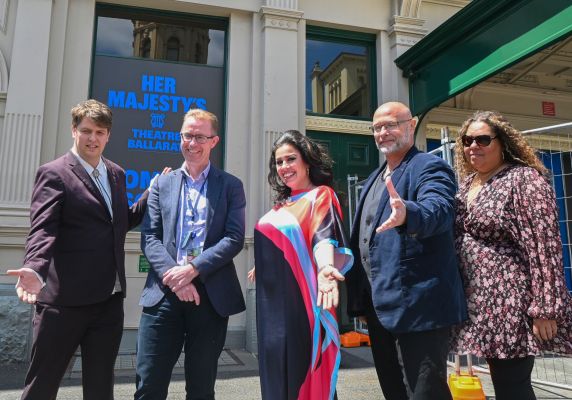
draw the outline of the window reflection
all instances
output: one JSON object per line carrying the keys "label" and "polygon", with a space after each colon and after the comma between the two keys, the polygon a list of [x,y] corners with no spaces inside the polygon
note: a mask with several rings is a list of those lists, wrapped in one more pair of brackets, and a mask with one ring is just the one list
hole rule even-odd
{"label": "window reflection", "polygon": [[369,53],[367,45],[357,45],[320,40],[308,39],[306,43],[306,70],[307,74],[306,87],[306,107],[308,112],[323,114],[330,114],[360,117],[369,117],[371,113],[371,90],[369,60]]}
{"label": "window reflection", "polygon": [[224,48],[225,34],[224,30],[211,27],[204,23],[199,23],[176,21],[159,21],[141,18],[135,19],[99,16],[97,23],[96,54],[126,57],[135,57],[184,62],[220,66],[224,66]]}

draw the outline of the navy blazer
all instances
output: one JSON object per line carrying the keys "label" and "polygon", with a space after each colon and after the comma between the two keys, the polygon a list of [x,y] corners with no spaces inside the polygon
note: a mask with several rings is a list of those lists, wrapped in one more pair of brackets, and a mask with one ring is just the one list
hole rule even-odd
{"label": "navy blazer", "polygon": [[23,266],[31,268],[43,278],[46,284],[38,296],[38,302],[64,306],[80,306],[98,303],[110,298],[118,274],[124,297],[126,292],[124,243],[127,231],[142,222],[148,191],[130,208],[127,203],[125,171],[113,162],[102,158],[107,170],[111,191],[113,215],[112,219],[103,196],[76,156],[69,152],[59,158],[39,167],[36,175],[30,208],[31,226],[26,245],[26,254]]}
{"label": "navy blazer", "polygon": [[[210,301],[218,314],[224,317],[246,310],[241,287],[237,276],[233,259],[243,249],[245,232],[245,211],[246,201],[242,182],[237,178],[211,165],[207,180],[207,208],[206,235],[203,252],[193,260],[193,264],[199,271],[198,279],[203,283]],[[147,209],[142,226],[141,248],[151,265],[139,304],[145,307],[155,306],[170,289],[162,284],[164,272],[177,265],[176,226],[178,220],[180,196],[184,175],[180,168],[166,175],[159,176],[149,196]]]}
{"label": "navy blazer", "polygon": [[[467,318],[466,305],[454,244],[453,230],[454,218],[454,200],[456,185],[454,173],[447,163],[436,156],[421,152],[413,146],[391,175],[394,186],[406,205],[407,213],[405,225],[376,234],[374,229],[370,242],[369,253],[371,268],[371,286],[361,263],[359,244],[359,227],[365,196],[385,166],[380,167],[369,176],[364,186],[356,212],[349,245],[356,256],[354,266],[346,276],[348,292],[348,313],[352,316],[366,315],[372,304],[380,321],[385,328],[396,333],[430,330],[458,324]],[[375,218],[377,227],[391,215],[388,191],[383,191]]]}

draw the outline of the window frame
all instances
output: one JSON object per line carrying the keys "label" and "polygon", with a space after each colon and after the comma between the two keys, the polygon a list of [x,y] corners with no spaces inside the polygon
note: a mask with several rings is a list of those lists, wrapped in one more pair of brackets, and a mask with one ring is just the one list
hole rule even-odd
{"label": "window frame", "polygon": [[[307,104],[305,104],[305,116],[322,117],[343,119],[367,121],[370,120],[377,105],[377,85],[376,62],[377,58],[376,53],[376,35],[374,34],[353,31],[349,31],[332,28],[308,25],[306,28],[306,42],[309,40],[315,40],[327,42],[362,46],[366,47],[368,58],[366,63],[369,73],[369,79],[371,86],[369,96],[370,107],[369,116],[358,117],[349,115],[331,114],[319,113],[307,110]],[[306,89],[308,77],[304,76],[304,86]],[[307,62],[307,47],[306,49],[306,64]]]}

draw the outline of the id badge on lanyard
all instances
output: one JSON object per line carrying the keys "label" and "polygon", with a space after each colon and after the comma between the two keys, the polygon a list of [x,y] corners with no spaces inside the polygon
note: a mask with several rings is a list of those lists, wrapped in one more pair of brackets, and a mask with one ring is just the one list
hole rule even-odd
{"label": "id badge on lanyard", "polygon": [[203,247],[201,246],[187,248],[188,245],[190,241],[194,239],[196,236],[195,232],[191,231],[189,231],[185,237],[183,241],[182,246],[184,248],[185,256],[186,263],[189,263],[199,255],[202,253]]}

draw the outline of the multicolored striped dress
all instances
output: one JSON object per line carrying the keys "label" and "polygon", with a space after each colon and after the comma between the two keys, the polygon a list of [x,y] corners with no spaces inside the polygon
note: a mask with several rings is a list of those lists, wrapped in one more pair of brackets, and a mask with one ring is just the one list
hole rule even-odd
{"label": "multicolored striped dress", "polygon": [[325,185],[306,192],[296,193],[284,203],[275,207],[260,219],[255,228],[254,240],[255,244],[257,324],[260,380],[263,399],[279,400],[284,399],[317,400],[334,398],[340,359],[340,340],[335,309],[325,310],[317,306],[317,269],[314,257],[314,249],[325,241],[334,244],[334,265],[344,275],[353,265],[353,255],[347,247],[342,225],[340,204],[333,190]]}

